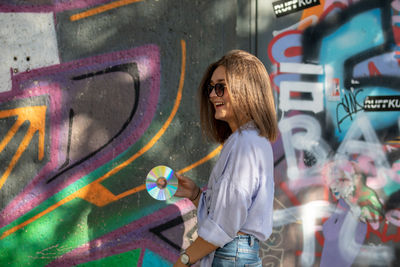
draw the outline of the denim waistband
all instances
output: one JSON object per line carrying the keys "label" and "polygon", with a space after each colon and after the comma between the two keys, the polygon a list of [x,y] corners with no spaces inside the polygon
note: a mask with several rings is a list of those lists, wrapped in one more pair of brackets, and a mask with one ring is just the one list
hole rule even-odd
{"label": "denim waistband", "polygon": [[248,241],[248,244],[252,247],[254,244],[259,242],[259,240],[252,235],[247,234],[245,235],[238,235],[233,239],[236,240],[244,240]]}
{"label": "denim waistband", "polygon": [[252,235],[248,234],[242,235],[243,234],[235,236],[234,240],[235,239],[248,239],[252,238],[257,241],[258,241],[258,239]]}
{"label": "denim waistband", "polygon": [[259,243],[257,239],[252,235],[237,235],[232,241],[217,249],[215,252],[212,267],[219,266],[254,266],[261,267],[262,265],[259,253]]}

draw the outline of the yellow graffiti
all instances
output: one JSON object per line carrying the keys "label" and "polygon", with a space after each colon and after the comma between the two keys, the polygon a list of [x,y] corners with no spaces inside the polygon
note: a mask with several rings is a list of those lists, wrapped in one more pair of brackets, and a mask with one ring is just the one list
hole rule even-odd
{"label": "yellow graffiti", "polygon": [[118,1],[117,1],[107,4],[76,14],[71,16],[70,19],[71,21],[75,21],[105,12],[112,9],[120,7],[126,5],[136,2],[143,1],[141,0],[120,0]]}
{"label": "yellow graffiti", "polygon": [[31,106],[27,107],[23,107],[9,110],[0,111],[0,119],[11,117],[17,117],[17,120],[8,132],[0,144],[0,154],[12,139],[25,121],[29,121],[30,123],[28,130],[20,144],[16,152],[12,158],[6,170],[3,174],[0,179],[0,190],[4,184],[21,156],[28,146],[35,133],[38,131],[39,133],[38,152],[38,159],[42,160],[44,156],[45,128],[45,119],[47,106]]}

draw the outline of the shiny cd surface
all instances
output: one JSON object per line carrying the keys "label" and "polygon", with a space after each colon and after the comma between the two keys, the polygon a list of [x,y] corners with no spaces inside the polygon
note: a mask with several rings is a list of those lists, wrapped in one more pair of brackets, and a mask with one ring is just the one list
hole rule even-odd
{"label": "shiny cd surface", "polygon": [[172,197],[175,193],[178,187],[178,181],[174,174],[173,170],[166,166],[161,165],[155,167],[151,169],[146,178],[146,188],[148,193],[154,198],[158,200],[166,200]]}

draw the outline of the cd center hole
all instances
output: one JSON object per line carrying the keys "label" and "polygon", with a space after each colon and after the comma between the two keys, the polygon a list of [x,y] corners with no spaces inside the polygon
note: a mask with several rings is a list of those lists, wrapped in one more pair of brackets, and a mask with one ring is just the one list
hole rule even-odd
{"label": "cd center hole", "polygon": [[167,186],[167,182],[166,178],[162,177],[159,177],[156,182],[158,188],[163,189]]}

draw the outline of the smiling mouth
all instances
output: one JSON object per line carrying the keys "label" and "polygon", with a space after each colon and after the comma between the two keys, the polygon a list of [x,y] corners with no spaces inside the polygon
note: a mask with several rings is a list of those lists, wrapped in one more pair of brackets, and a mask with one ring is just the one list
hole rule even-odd
{"label": "smiling mouth", "polygon": [[216,102],[215,105],[216,109],[217,108],[224,106],[224,103],[222,102]]}

